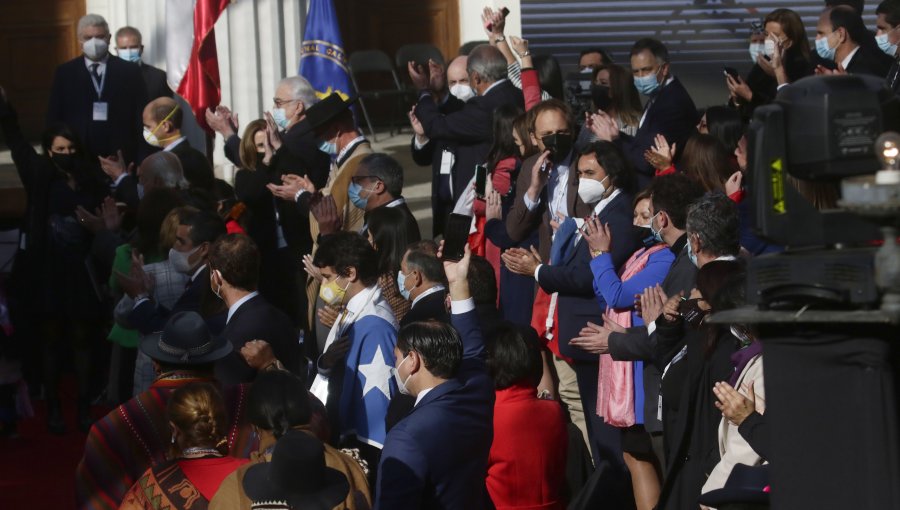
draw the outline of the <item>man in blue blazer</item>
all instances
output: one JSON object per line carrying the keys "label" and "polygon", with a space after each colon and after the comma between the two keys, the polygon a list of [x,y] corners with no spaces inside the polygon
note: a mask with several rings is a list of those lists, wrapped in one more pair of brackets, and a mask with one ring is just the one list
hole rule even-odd
{"label": "man in blue blazer", "polygon": [[84,53],[74,59],[60,65],[55,71],[47,113],[47,123],[61,122],[67,125],[77,133],[90,157],[116,155],[120,149],[126,162],[136,161],[138,145],[142,138],[142,111],[147,102],[147,93],[140,68],[136,65],[109,54],[110,33],[107,22],[100,15],[88,14],[79,20],[77,34]]}
{"label": "man in blue blazer", "polygon": [[639,189],[645,189],[655,174],[653,166],[644,159],[645,152],[655,145],[656,135],[663,135],[671,146],[676,143],[679,148],[685,147],[686,141],[695,131],[695,127],[699,119],[696,107],[690,96],[678,79],[671,75],[668,50],[662,42],[651,38],[646,38],[636,41],[631,50],[631,67],[636,88],[640,93],[648,98],[637,132],[632,136],[620,133],[614,119],[600,111],[602,129],[593,131],[601,140],[614,141],[620,146],[637,172]]}
{"label": "man in blue blazer", "polygon": [[401,329],[394,354],[399,363],[393,372],[399,391],[416,397],[416,404],[412,411],[389,431],[380,460],[375,509],[411,509],[422,508],[476,510],[489,506],[485,483],[487,459],[492,441],[494,390],[484,359],[484,343],[467,280],[471,252],[466,246],[466,254],[459,263],[444,261],[452,302],[452,326],[435,322],[415,323]]}

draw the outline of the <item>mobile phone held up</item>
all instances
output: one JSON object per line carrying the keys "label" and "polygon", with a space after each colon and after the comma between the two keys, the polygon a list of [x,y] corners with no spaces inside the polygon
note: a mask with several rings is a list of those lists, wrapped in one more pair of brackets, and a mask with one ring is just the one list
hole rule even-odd
{"label": "mobile phone held up", "polygon": [[465,256],[465,247],[468,241],[468,237],[472,222],[472,216],[450,213],[444,233],[444,244],[442,252],[442,260],[453,261],[459,261]]}
{"label": "mobile phone held up", "polygon": [[[508,16],[510,12],[508,8],[507,7],[503,7],[500,11],[504,18]],[[493,26],[491,22],[489,21],[485,23],[485,28],[488,32],[492,31]]]}
{"label": "mobile phone held up", "polygon": [[486,193],[487,167],[484,165],[475,165],[475,194],[477,198],[481,199],[485,199]]}
{"label": "mobile phone held up", "polygon": [[731,67],[725,66],[723,69],[724,74],[731,77],[735,80],[739,80],[739,74],[737,70]]}

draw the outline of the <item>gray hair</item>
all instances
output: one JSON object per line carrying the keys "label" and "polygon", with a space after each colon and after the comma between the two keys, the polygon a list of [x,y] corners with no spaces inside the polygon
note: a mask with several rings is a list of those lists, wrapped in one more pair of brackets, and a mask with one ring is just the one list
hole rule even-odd
{"label": "gray hair", "polygon": [[467,67],[467,72],[472,73],[477,73],[484,80],[488,82],[494,82],[508,78],[508,65],[506,59],[498,49],[488,44],[483,44],[474,48],[468,56]]}
{"label": "gray hair", "polygon": [[688,209],[686,225],[686,230],[689,236],[694,234],[698,236],[701,250],[714,257],[725,256],[737,256],[740,249],[740,228],[738,212],[734,202],[720,191],[708,193],[692,204]]}
{"label": "gray hair", "polygon": [[398,198],[402,195],[403,183],[403,168],[397,160],[386,154],[382,153],[374,153],[366,156],[360,161],[360,165],[365,167],[370,175],[376,177],[383,182],[386,190],[394,199]]}
{"label": "gray hair", "polygon": [[84,30],[89,27],[100,27],[104,29],[109,33],[109,27],[107,21],[102,16],[95,14],[88,14],[79,19],[77,26],[77,34],[79,38]]}
{"label": "gray hair", "polygon": [[300,76],[285,77],[279,82],[278,87],[285,86],[290,90],[291,98],[300,100],[307,109],[319,101],[311,84],[304,78]]}
{"label": "gray hair", "polygon": [[185,179],[182,166],[178,157],[173,153],[164,151],[160,151],[145,158],[141,165],[142,169],[142,175],[147,179],[159,180],[164,188],[179,189],[187,189],[189,185],[188,181]]}

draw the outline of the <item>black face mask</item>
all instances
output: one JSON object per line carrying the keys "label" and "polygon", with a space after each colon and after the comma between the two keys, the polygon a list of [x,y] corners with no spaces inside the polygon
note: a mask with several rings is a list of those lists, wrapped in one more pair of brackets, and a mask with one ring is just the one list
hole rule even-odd
{"label": "black face mask", "polygon": [[264,165],[263,161],[265,157],[265,153],[263,152],[264,153],[257,152],[256,155],[256,170]]}
{"label": "black face mask", "polygon": [[600,110],[607,111],[611,103],[610,90],[608,86],[595,84],[591,86],[591,95],[594,105]]}
{"label": "black face mask", "polygon": [[573,138],[571,134],[557,133],[545,136],[540,138],[546,149],[550,151],[550,159],[555,163],[560,163],[568,156],[572,149],[573,143]]}
{"label": "black face mask", "polygon": [[699,305],[699,298],[684,300],[679,307],[679,310],[683,319],[687,325],[694,329],[698,329],[710,311],[701,309]]}
{"label": "black face mask", "polygon": [[649,248],[657,244],[657,243],[648,226],[642,226],[632,225],[633,235],[635,239],[639,239],[645,248]]}
{"label": "black face mask", "polygon": [[64,171],[68,173],[72,173],[74,169],[75,163],[74,155],[72,154],[51,153],[50,157],[54,164],[59,168]]}

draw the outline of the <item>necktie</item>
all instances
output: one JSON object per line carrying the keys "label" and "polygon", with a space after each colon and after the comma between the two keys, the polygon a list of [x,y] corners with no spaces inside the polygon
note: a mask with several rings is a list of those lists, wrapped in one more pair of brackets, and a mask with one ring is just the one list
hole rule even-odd
{"label": "necktie", "polygon": [[99,64],[97,63],[92,63],[90,66],[90,71],[92,75],[95,79],[97,83],[99,83],[101,79],[101,78],[98,72]]}

